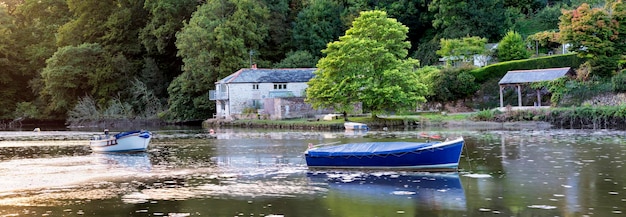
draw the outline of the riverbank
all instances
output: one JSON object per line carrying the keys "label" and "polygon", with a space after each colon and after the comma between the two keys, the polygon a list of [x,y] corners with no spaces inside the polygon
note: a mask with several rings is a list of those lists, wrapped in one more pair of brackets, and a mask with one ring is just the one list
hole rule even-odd
{"label": "riverbank", "polygon": [[[526,109],[520,110],[508,107],[501,111],[496,109],[467,113],[427,113],[415,115],[366,117],[349,117],[349,121],[367,124],[373,130],[386,128],[411,127],[423,128],[434,127],[470,127],[474,129],[522,129],[526,128],[535,129],[557,128],[574,129],[609,129],[622,130],[626,129],[626,105],[608,106],[589,106]],[[205,128],[221,127],[225,126],[230,127],[285,129],[328,130],[342,130],[344,120],[331,120],[327,121],[303,119],[281,120],[264,120],[252,119],[228,121],[221,119],[210,119],[202,123]]]}
{"label": "riverbank", "polygon": [[[413,128],[419,129],[430,128],[464,129],[475,130],[510,130],[533,129],[549,129],[553,127],[550,123],[542,121],[519,121],[507,122],[485,121],[474,121],[469,118],[469,114],[457,114],[451,117],[441,116],[397,116],[371,119],[373,118],[355,117],[348,120],[367,124],[372,131],[384,130],[388,129]],[[318,121],[311,121],[303,119],[285,120],[244,120],[228,121],[211,119],[203,123],[203,128],[221,128],[226,127],[272,129],[312,130],[344,130],[344,120]]]}

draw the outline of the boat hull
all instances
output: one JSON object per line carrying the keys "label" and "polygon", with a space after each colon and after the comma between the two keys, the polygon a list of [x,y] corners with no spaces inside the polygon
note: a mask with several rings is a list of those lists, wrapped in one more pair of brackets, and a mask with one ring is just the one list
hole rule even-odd
{"label": "boat hull", "polygon": [[138,152],[145,151],[149,144],[152,137],[152,133],[145,131],[139,132],[129,133],[125,135],[119,137],[115,136],[111,136],[103,138],[96,139],[90,141],[90,146],[92,151],[101,153],[120,152]]}
{"label": "boat hull", "polygon": [[307,166],[311,168],[327,168],[350,169],[401,169],[424,170],[457,170],[464,143],[463,139],[457,139],[452,141],[438,144],[427,147],[421,148],[415,150],[381,154],[373,153],[370,155],[358,155],[358,156],[347,154],[346,155],[336,154],[332,156],[312,156],[307,153],[305,155]]}
{"label": "boat hull", "polygon": [[369,129],[367,125],[362,123],[351,122],[347,122],[345,123],[344,124],[344,128],[347,130],[367,130]]}

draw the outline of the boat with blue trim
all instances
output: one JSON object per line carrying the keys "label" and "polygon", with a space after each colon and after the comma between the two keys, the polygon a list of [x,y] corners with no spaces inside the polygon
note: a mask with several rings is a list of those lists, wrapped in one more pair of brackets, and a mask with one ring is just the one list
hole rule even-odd
{"label": "boat with blue trim", "polygon": [[310,168],[356,169],[399,169],[422,170],[457,170],[464,143],[464,138],[459,138],[443,141],[411,142],[376,142],[354,143],[342,144],[342,145],[310,147],[304,153],[307,165]]}
{"label": "boat with blue trim", "polygon": [[122,132],[114,135],[109,135],[107,130],[105,130],[105,134],[103,135],[94,136],[90,141],[90,146],[93,152],[138,152],[145,151],[150,142],[152,137],[152,133],[148,131],[142,130]]}

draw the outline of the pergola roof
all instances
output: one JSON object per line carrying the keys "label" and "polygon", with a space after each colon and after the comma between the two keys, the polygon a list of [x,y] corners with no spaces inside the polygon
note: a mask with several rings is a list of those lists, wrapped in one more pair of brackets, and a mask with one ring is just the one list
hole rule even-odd
{"label": "pergola roof", "polygon": [[506,85],[519,84],[530,83],[555,80],[566,75],[571,72],[571,67],[565,67],[563,68],[537,69],[531,70],[520,70],[508,71],[507,73],[499,82],[500,85]]}

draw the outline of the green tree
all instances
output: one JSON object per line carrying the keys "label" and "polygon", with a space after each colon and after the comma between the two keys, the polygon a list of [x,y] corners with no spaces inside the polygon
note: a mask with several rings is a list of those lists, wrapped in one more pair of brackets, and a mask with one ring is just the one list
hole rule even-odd
{"label": "green tree", "polygon": [[[127,78],[131,78],[139,76],[144,63],[145,50],[138,36],[148,21],[149,12],[144,9],[144,1],[126,0],[102,1],[87,1],[67,0],[68,7],[72,13],[72,19],[59,28],[57,36],[57,46],[77,46],[84,43],[95,43],[101,46],[110,57],[107,57],[109,61],[107,66],[112,68],[102,70],[109,71],[115,71],[120,73]],[[119,94],[124,98],[128,98],[130,95],[129,91],[132,79],[119,79],[112,82],[122,90]],[[96,96],[93,96],[96,101],[102,100]]]}
{"label": "green tree", "polygon": [[428,30],[432,29],[432,22],[435,14],[428,10],[428,4],[429,0],[379,0],[375,1],[363,0],[352,0],[350,1],[339,1],[344,3],[344,11],[342,17],[343,22],[347,26],[358,16],[360,11],[375,10],[382,10],[387,12],[388,16],[397,19],[397,21],[408,27],[409,29],[407,36],[408,41],[414,42],[409,50],[409,54],[417,50],[418,43],[417,42],[426,36]]}
{"label": "green tree", "polygon": [[533,44],[533,46],[536,42],[540,47],[546,48],[552,50],[557,48],[561,45],[559,39],[560,37],[560,33],[552,31],[542,31],[529,36],[526,39],[526,43]]}
{"label": "green tree", "polygon": [[539,0],[504,0],[504,7],[509,8],[516,8],[520,10],[523,13],[527,15],[531,14],[538,10],[542,5],[541,1]]}
{"label": "green tree", "polygon": [[23,67],[19,58],[21,55],[18,45],[18,41],[14,36],[13,32],[17,29],[14,23],[14,18],[7,13],[7,8],[0,4],[0,85],[3,85],[0,89],[0,104],[2,105],[0,108],[0,118],[9,118],[16,107],[16,104],[24,94],[29,92],[26,85],[27,85],[28,78],[22,75],[20,68]]}
{"label": "green tree", "polygon": [[504,33],[510,27],[505,25],[506,23],[505,9],[502,0],[486,0],[476,1],[454,0],[433,0],[429,5],[429,10],[435,13],[433,22],[433,26],[440,31],[441,38],[457,38],[471,36],[479,36],[494,41],[500,39]]}
{"label": "green tree", "polygon": [[198,8],[189,21],[177,35],[176,45],[179,50],[178,54],[183,60],[183,73],[174,79],[168,88],[169,100],[168,118],[179,120],[194,120],[208,118],[215,108],[215,103],[209,100],[208,94],[209,90],[214,88],[214,82],[230,74],[243,67],[247,67],[249,62],[249,50],[258,50],[260,45],[268,35],[266,21],[269,14],[268,9],[255,0],[234,0],[220,1],[214,0],[206,3]]}
{"label": "green tree", "polygon": [[53,112],[63,114],[72,109],[78,100],[85,96],[92,96],[97,99],[98,103],[103,104],[116,95],[120,88],[116,81],[120,79],[119,74],[111,69],[110,55],[98,44],[82,44],[78,46],[68,46],[60,48],[51,58],[46,61],[47,65],[43,70],[42,75],[44,86],[41,94],[47,97],[50,103],[48,109]]}
{"label": "green tree", "polygon": [[[56,40],[56,33],[60,26],[70,21],[71,14],[65,0],[27,0],[22,4],[18,6],[15,13],[17,30],[14,33],[23,52],[22,56],[27,64],[22,69],[22,73],[28,76],[30,80],[30,85],[24,85],[24,87],[29,86],[34,90],[30,92],[36,93],[40,92],[42,87],[41,78],[41,71],[46,65],[45,61],[53,55],[57,51]],[[21,100],[32,100],[32,98],[24,98]]]}
{"label": "green tree", "polygon": [[317,57],[321,57],[321,50],[325,48],[328,43],[338,39],[338,38],[345,29],[340,16],[343,10],[342,7],[333,0],[311,0],[307,6],[297,15],[293,29],[293,46],[299,48],[297,49],[307,51]]}
{"label": "green tree", "polygon": [[290,1],[288,0],[263,0],[267,6],[270,14],[267,21],[268,25],[268,32],[271,37],[266,37],[265,42],[260,45],[258,53],[258,58],[264,60],[274,63],[279,61],[285,58],[285,54],[290,50],[293,49],[292,39],[293,35],[292,30],[292,26],[295,19],[294,17],[290,16],[290,7],[289,9]]}
{"label": "green tree", "polygon": [[194,0],[145,0],[144,7],[148,14],[148,18],[145,25],[139,33],[139,38],[140,42],[145,48],[147,55],[143,60],[142,68],[139,77],[156,97],[163,100],[168,98],[167,88],[175,77],[181,74],[181,67],[183,63],[180,57],[177,57],[176,37],[176,33],[183,28],[183,24],[189,20],[192,14],[201,2]]}
{"label": "green tree", "polygon": [[387,17],[386,12],[376,10],[363,12],[354,21],[351,28],[347,30],[345,35],[340,37],[339,41],[331,42],[322,52],[327,55],[318,62],[318,70],[315,77],[308,82],[307,95],[306,101],[310,103],[317,108],[327,108],[331,107],[346,113],[351,113],[353,104],[362,102],[364,109],[371,111],[373,115],[381,113],[415,109],[418,102],[425,102],[426,86],[419,81],[418,74],[413,71],[418,65],[418,61],[407,57],[410,44],[406,41],[408,28],[395,20]]}
{"label": "green tree", "polygon": [[430,101],[443,103],[467,98],[475,93],[479,89],[479,85],[475,83],[475,79],[469,72],[473,67],[461,67],[459,68],[445,68],[441,70],[434,71],[434,70],[429,71],[428,76],[424,78],[424,83],[427,83],[431,89],[431,91],[427,98]]}
{"label": "green tree", "polygon": [[286,58],[281,61],[278,63],[274,64],[275,69],[276,68],[314,68],[317,62],[319,60],[312,55],[312,54],[307,51],[291,51],[287,53]]}
{"label": "green tree", "polygon": [[497,56],[500,61],[508,61],[513,60],[526,59],[530,57],[531,53],[527,50],[525,41],[520,34],[514,31],[509,31],[499,43],[497,49]]}
{"label": "green tree", "polygon": [[102,38],[107,34],[107,29],[109,17],[117,9],[116,1],[95,1],[73,0],[67,0],[67,4],[74,17],[71,20],[60,27],[57,33],[57,45],[60,47],[71,45],[76,46],[85,43],[100,43]]}
{"label": "green tree", "polygon": [[141,30],[139,37],[145,48],[151,53],[163,54],[168,52],[168,47],[174,47],[175,45],[176,38],[175,34],[183,27],[183,23],[187,21],[191,15],[196,9],[198,2],[197,0],[145,0],[144,7],[149,12],[149,18],[145,26]]}
{"label": "green tree", "polygon": [[440,49],[436,53],[441,56],[445,59],[447,65],[452,65],[458,62],[470,62],[474,55],[481,54],[485,53],[486,49],[485,46],[487,39],[474,36],[472,37],[466,37],[459,39],[440,39]]}

